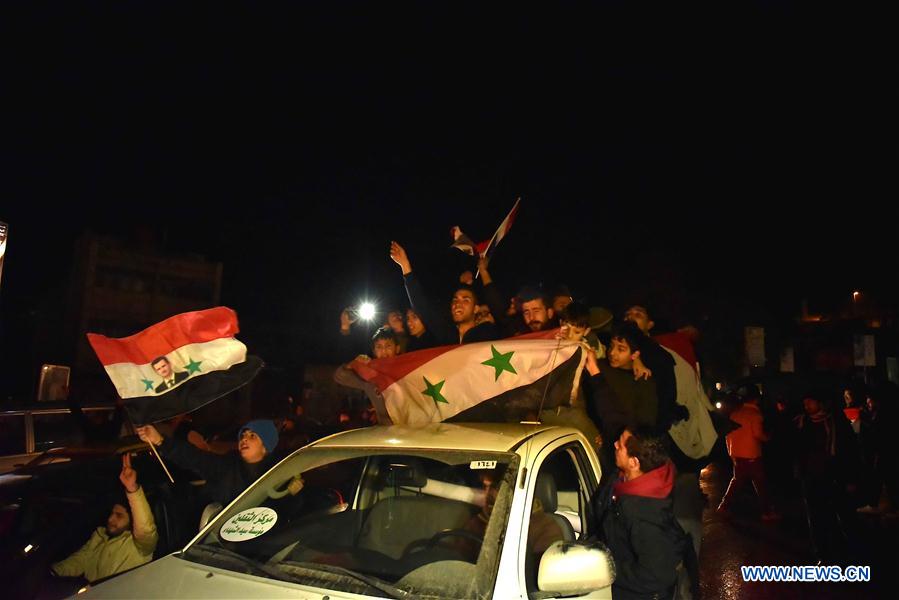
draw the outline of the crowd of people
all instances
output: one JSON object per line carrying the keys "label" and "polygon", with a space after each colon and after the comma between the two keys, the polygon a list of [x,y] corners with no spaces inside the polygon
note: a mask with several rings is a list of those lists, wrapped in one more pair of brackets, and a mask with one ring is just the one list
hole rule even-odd
{"label": "crowd of people", "polygon": [[[511,298],[500,290],[484,258],[479,259],[476,274],[463,272],[447,303],[437,302],[424,289],[403,246],[392,241],[389,256],[401,270],[409,307],[388,311],[364,353],[351,352],[334,373],[333,382],[367,398],[367,406],[355,414],[345,407],[334,407],[336,430],[392,422],[378,387],[360,377],[350,365],[438,346],[488,341],[534,332],[557,330],[556,336],[582,344],[586,355],[583,380],[568,403],[533,414],[534,421],[576,427],[596,449],[603,469],[603,484],[593,500],[594,524],[590,531],[609,547],[616,563],[615,596],[629,598],[689,596],[697,584],[705,498],[699,487],[700,470],[710,461],[709,447],[698,453],[674,433],[678,424],[693,417],[683,396],[683,374],[696,366],[695,329],[658,336],[646,304],[632,304],[616,321],[607,309],[575,301],[565,286],[548,289],[525,287]],[[776,504],[796,481],[805,505],[815,559],[833,563],[845,559],[852,546],[849,515],[896,515],[898,459],[888,439],[897,398],[887,386],[875,390],[847,387],[840,410],[829,410],[824,398],[810,393],[802,399],[802,410],[792,415],[786,400],[766,398],[755,385],[745,385],[729,405],[730,429],[719,429],[733,463],[733,476],[717,510],[725,517],[741,511],[740,493],[751,483],[758,497],[758,516],[766,522],[782,518]],[[218,452],[183,419],[171,426],[139,426],[135,433],[167,460],[205,478],[205,501],[224,506],[276,463],[279,456],[332,430],[306,414],[306,402],[291,402],[287,418],[251,420],[239,429],[236,451]],[[128,498],[114,505],[106,527],[98,529],[80,551],[54,565],[54,574],[96,580],[151,560],[156,542],[154,521],[126,454],[121,479]],[[359,316],[349,308],[340,314],[340,338],[350,340]]]}
{"label": "crowd of people", "polygon": [[[356,374],[350,363],[390,358],[399,354],[436,346],[490,341],[522,334],[558,329],[558,336],[582,344],[586,354],[585,380],[569,403],[531,415],[543,423],[573,426],[581,431],[597,450],[603,469],[604,492],[596,498],[596,529],[611,550],[619,572],[615,597],[642,597],[670,593],[687,564],[695,566],[701,540],[701,513],[703,504],[697,476],[703,462],[687,458],[667,432],[671,425],[690,416],[686,408],[678,403],[674,357],[649,334],[654,325],[645,305],[632,305],[620,320],[612,323],[610,311],[575,301],[565,286],[548,289],[526,286],[509,299],[494,279],[486,258],[479,258],[475,277],[469,270],[461,275],[447,304],[441,305],[425,292],[406,250],[394,240],[390,247],[390,257],[400,268],[409,304],[406,311],[390,310],[370,341],[370,354],[359,355],[336,369],[333,381],[345,387],[365,392],[378,423],[392,423],[379,390]],[[357,315],[349,309],[340,314],[340,335],[349,338]],[[654,525],[641,527],[647,519]]]}
{"label": "crowd of people", "polygon": [[[844,388],[809,391],[792,400],[779,395],[773,398],[764,395],[757,385],[747,384],[735,390],[727,406],[728,417],[741,427],[727,434],[727,449],[733,464],[733,475],[717,511],[727,517],[733,516],[735,499],[751,486],[755,493],[758,512],[762,520],[780,520],[783,514],[776,505],[797,496],[801,499],[807,520],[813,558],[821,564],[844,564],[858,555],[860,542],[856,533],[859,517],[890,520],[899,519],[899,468],[895,447],[887,438],[895,425],[899,388],[890,382],[869,386],[859,382],[853,382]],[[742,514],[753,511],[751,504],[743,502]]]}

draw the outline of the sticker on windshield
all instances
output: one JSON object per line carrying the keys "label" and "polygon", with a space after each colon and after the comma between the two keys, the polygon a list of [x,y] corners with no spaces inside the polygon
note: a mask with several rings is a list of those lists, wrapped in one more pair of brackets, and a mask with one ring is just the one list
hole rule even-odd
{"label": "sticker on windshield", "polygon": [[474,470],[487,469],[495,469],[496,467],[497,461],[493,460],[494,461],[472,461],[470,464],[470,469]]}
{"label": "sticker on windshield", "polygon": [[275,524],[277,520],[277,514],[273,509],[265,507],[259,507],[242,511],[233,516],[221,527],[220,534],[225,541],[238,542],[254,539],[270,530]]}

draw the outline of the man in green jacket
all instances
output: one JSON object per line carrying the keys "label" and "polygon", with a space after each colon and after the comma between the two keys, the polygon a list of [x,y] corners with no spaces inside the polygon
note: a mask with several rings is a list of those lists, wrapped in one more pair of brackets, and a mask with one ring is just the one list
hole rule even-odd
{"label": "man in green jacket", "polygon": [[130,455],[126,453],[122,456],[123,466],[119,477],[126,491],[127,505],[120,503],[114,504],[105,527],[98,527],[86,544],[67,558],[50,566],[52,570],[58,576],[75,577],[82,576],[91,582],[125,571],[150,562],[158,540],[158,536],[152,512],[142,489],[137,482],[137,474],[131,465]]}

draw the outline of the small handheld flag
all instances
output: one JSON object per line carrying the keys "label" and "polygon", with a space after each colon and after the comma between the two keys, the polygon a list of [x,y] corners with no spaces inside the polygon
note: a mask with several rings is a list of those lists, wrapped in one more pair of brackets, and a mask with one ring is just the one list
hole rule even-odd
{"label": "small handheld flag", "polygon": [[451,227],[451,232],[454,240],[451,246],[471,256],[485,257],[489,259],[496,247],[507,234],[511,227],[517,214],[520,198],[519,196],[510,212],[501,223],[491,239],[477,244],[464,234],[458,226]]}

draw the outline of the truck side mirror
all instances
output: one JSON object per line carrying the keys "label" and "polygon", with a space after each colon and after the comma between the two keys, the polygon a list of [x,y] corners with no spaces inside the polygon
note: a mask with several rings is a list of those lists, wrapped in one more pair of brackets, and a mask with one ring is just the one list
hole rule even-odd
{"label": "truck side mirror", "polygon": [[571,542],[558,541],[550,546],[541,557],[538,574],[537,588],[543,592],[553,592],[563,596],[584,594],[610,586],[615,579],[615,565],[611,554],[604,545],[597,543]]}

